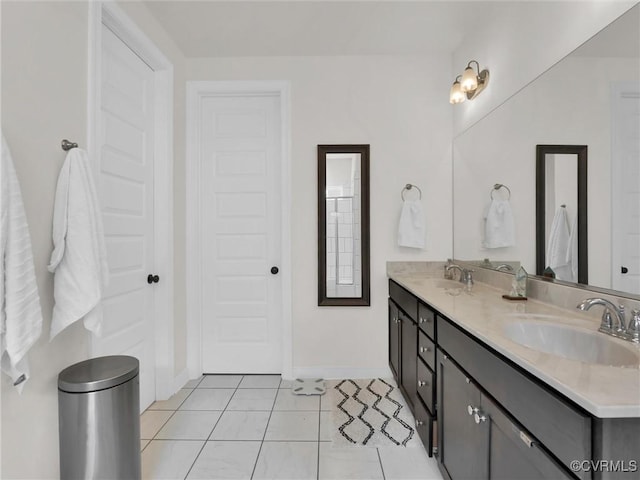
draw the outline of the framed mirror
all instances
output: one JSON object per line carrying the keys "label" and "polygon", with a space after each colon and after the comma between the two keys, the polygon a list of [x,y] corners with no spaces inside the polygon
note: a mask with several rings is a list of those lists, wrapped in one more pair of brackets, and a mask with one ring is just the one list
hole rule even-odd
{"label": "framed mirror", "polygon": [[588,284],[587,195],[587,145],[536,145],[536,275],[544,275],[545,269],[550,268],[558,280]]}
{"label": "framed mirror", "polygon": [[369,173],[369,145],[318,145],[318,306],[370,306]]}

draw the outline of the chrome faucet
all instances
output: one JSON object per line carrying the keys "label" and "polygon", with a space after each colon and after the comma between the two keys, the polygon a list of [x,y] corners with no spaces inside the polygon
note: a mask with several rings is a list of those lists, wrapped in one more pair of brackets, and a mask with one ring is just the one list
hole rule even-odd
{"label": "chrome faucet", "polygon": [[633,340],[633,337],[640,338],[640,319],[636,322],[638,325],[633,325],[634,321],[633,315],[629,325],[630,329],[638,331],[636,335],[627,333],[627,329],[625,325],[625,310],[623,305],[617,306],[608,300],[601,298],[589,298],[577,305],[578,309],[585,311],[589,310],[592,306],[597,305],[604,306],[604,310],[599,331],[616,337],[637,342],[639,340]]}
{"label": "chrome faucet", "polygon": [[457,269],[460,273],[459,277],[459,281],[469,286],[473,285],[474,281],[472,275],[473,270],[467,269],[460,266],[456,264],[446,265],[446,271],[449,271],[453,269]]}
{"label": "chrome faucet", "polygon": [[506,271],[513,272],[514,270],[512,266],[508,264],[504,263],[506,264],[501,264],[496,267],[495,268],[496,271],[504,270]]}

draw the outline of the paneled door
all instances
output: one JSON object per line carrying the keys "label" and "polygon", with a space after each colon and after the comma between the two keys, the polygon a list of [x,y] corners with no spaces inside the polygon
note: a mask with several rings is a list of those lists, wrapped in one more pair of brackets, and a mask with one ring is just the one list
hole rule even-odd
{"label": "paneled door", "polygon": [[612,128],[611,132],[612,150],[612,268],[612,288],[640,295],[640,90],[637,83],[629,82],[615,83],[612,90]]}
{"label": "paneled door", "polygon": [[202,369],[206,373],[280,373],[282,368],[282,297],[279,264],[281,248],[281,136],[280,99],[277,94],[235,94],[212,95],[201,98],[198,130],[199,136],[199,222],[201,254],[200,276],[202,329],[201,334]]}
{"label": "paneled door", "polygon": [[140,362],[140,388],[141,412],[155,400],[154,326],[153,318],[154,302],[153,283],[148,283],[147,276],[152,272],[154,248],[154,191],[153,187],[154,169],[154,86],[153,71],[107,27],[102,25],[101,103],[99,144],[100,148],[100,162],[97,174],[97,188],[103,216],[110,276],[110,282],[103,300],[104,313],[102,338],[93,338],[93,356],[124,354],[136,357]]}

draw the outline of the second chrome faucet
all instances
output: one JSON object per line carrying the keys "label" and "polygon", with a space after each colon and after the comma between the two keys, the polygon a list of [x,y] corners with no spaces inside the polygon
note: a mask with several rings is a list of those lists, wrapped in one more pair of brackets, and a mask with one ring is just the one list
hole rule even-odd
{"label": "second chrome faucet", "polygon": [[610,301],[602,298],[589,298],[577,305],[578,309],[586,311],[595,305],[603,306],[604,310],[599,331],[606,334],[636,343],[640,343],[640,310],[632,310],[630,319],[628,325],[626,324],[625,313],[625,309],[623,305],[617,306]]}

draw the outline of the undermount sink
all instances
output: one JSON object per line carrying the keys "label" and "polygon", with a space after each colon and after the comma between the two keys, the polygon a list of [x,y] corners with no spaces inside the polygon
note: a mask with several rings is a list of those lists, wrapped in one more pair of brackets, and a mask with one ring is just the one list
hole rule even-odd
{"label": "undermount sink", "polygon": [[[509,339],[526,347],[542,352],[585,363],[619,367],[640,368],[640,351],[634,346],[621,344],[604,334],[594,331],[585,330],[569,326],[543,322],[522,320],[505,325],[503,331]],[[522,317],[553,319],[553,316],[541,316],[522,314]]]}

